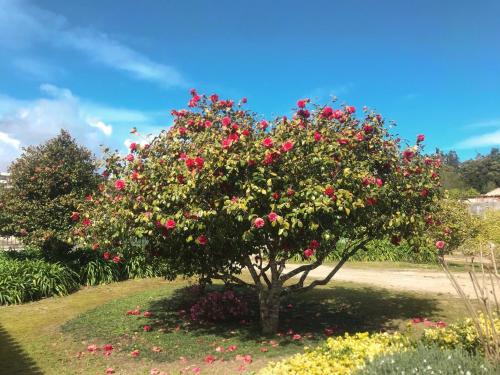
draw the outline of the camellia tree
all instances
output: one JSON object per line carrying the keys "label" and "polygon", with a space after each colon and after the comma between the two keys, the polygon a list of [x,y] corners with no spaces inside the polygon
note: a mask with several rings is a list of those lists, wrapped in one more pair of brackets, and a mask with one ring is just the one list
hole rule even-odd
{"label": "camellia tree", "polygon": [[68,132],[63,130],[59,135],[38,146],[32,146],[25,149],[22,155],[9,166],[10,178],[0,191],[0,236],[17,236],[24,244],[37,246],[44,250],[48,258],[61,259],[71,249],[72,245],[68,243],[68,233],[73,225],[69,216],[86,196],[95,191],[100,178],[96,171],[96,162],[90,151],[83,147],[78,145]]}
{"label": "camellia tree", "polygon": [[[193,90],[188,110],[172,111],[175,123],[147,144],[131,143],[129,155],[109,154],[106,159],[105,182],[99,188],[100,193],[73,215],[76,222],[75,233],[80,241],[104,254],[107,259],[126,259],[126,247],[142,238],[146,250],[168,260],[170,278],[180,275],[198,275],[203,279],[219,279],[228,283],[249,284],[258,292],[263,333],[272,333],[278,330],[280,299],[285,294],[306,290],[328,283],[349,258],[373,239],[390,238],[394,244],[406,239],[417,248],[429,224],[428,217],[436,214],[436,203],[439,199],[439,160],[422,155],[424,135],[419,135],[414,145],[401,148],[400,140],[389,134],[381,115],[366,110],[358,120],[353,106],[333,107],[314,105],[307,99],[299,100],[293,118],[281,117],[269,122],[244,109],[245,99],[236,104],[230,100],[220,100],[217,95],[201,96]],[[335,252],[341,252],[340,261],[325,278],[307,282],[309,273]],[[292,269],[286,265],[287,260],[301,256],[305,263]],[[251,278],[239,277],[246,269]]]}

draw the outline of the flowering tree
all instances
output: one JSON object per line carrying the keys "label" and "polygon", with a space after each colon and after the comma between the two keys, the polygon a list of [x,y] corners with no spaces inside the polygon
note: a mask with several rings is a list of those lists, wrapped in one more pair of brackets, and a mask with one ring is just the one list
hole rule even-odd
{"label": "flowering tree", "polygon": [[[236,104],[229,100],[220,100],[217,95],[200,96],[193,90],[188,110],[173,111],[174,124],[146,145],[131,143],[128,156],[108,154],[104,175],[108,178],[87,207],[72,215],[79,223],[74,230],[83,242],[95,249],[101,249],[106,257],[123,257],[128,244],[143,238],[146,250],[169,260],[169,277],[184,274],[248,285],[239,275],[246,268],[259,295],[261,321],[264,334],[278,329],[280,297],[287,293],[305,290],[328,283],[348,259],[373,239],[390,238],[396,244],[405,238],[417,245],[439,198],[438,179],[439,160],[422,156],[422,135],[418,136],[416,144],[400,150],[400,141],[389,134],[380,115],[366,110],[360,119],[355,118],[355,107],[345,106],[335,109],[329,106],[312,105],[308,99],[299,100],[293,118],[281,117],[269,122],[244,109],[245,99]],[[307,282],[308,274],[334,252],[341,252],[341,260],[325,278]],[[292,270],[287,269],[286,261],[301,256],[304,264]]]}

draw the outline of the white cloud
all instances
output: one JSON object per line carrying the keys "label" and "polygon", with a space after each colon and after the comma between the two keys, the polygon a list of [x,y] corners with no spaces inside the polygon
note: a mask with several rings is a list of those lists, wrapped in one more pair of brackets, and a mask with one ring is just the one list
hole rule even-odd
{"label": "white cloud", "polygon": [[18,140],[11,137],[6,133],[0,131],[0,143],[6,144],[6,145],[11,147],[15,149],[19,149],[20,147],[21,142]]}
{"label": "white cloud", "polygon": [[323,101],[329,99],[333,97],[339,97],[348,93],[351,92],[355,85],[352,81],[347,83],[343,84],[329,88],[321,87],[316,88],[312,90],[309,94],[304,96],[305,98],[309,98],[315,101]]}
{"label": "white cloud", "polygon": [[463,149],[479,148],[480,147],[500,146],[500,130],[499,130],[485,134],[468,138],[460,142],[456,146],[456,148]]}
{"label": "white cloud", "polygon": [[463,127],[467,129],[487,128],[493,127],[494,128],[500,128],[500,119],[490,119],[492,120],[487,120],[468,124]]}
{"label": "white cloud", "polygon": [[[87,56],[90,60],[110,68],[124,72],[137,79],[153,82],[165,87],[188,87],[186,80],[178,70],[171,66],[153,61],[148,57],[105,34],[89,27],[85,28],[72,27],[64,17],[36,6],[27,1],[17,0],[0,0],[0,45],[15,50],[26,50],[34,45],[41,44],[51,47],[76,50]],[[31,62],[21,62],[20,70],[28,70],[40,76],[45,73],[40,65],[36,66]]]}
{"label": "white cloud", "polygon": [[98,129],[102,131],[102,133],[108,136],[110,136],[112,133],[112,126],[106,124],[102,121],[90,118],[89,117],[86,121],[90,126]]}
{"label": "white cloud", "polygon": [[[70,90],[47,84],[43,84],[40,88],[45,97],[41,97],[33,100],[19,100],[0,94],[0,143],[9,147],[0,147],[0,171],[5,170],[10,162],[19,156],[22,147],[41,143],[58,134],[61,129],[67,129],[78,142],[86,146],[96,153],[100,153],[100,144],[106,144],[110,146],[120,146],[120,140],[108,137],[113,133],[113,125],[129,128],[138,124],[154,124],[156,113],[151,114],[134,110],[117,108],[94,103],[75,96]],[[94,107],[98,110],[93,112]],[[131,119],[126,118],[130,115]]]}

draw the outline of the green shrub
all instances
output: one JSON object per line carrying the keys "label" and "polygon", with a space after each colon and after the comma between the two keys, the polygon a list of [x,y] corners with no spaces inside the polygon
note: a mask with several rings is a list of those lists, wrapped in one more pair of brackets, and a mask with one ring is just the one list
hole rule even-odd
{"label": "green shrub", "polygon": [[5,255],[0,256],[0,304],[14,304],[37,300],[46,297],[58,295],[63,296],[79,288],[78,275],[68,268],[63,265],[55,263],[48,263],[41,260],[22,260],[10,259]]}
{"label": "green shrub", "polygon": [[364,375],[385,375],[418,374],[438,374],[447,375],[468,374],[472,375],[485,374],[499,374],[495,370],[492,365],[486,362],[484,358],[478,355],[472,355],[461,349],[441,349],[436,345],[428,347],[419,344],[414,350],[409,350],[404,352],[394,353],[378,357],[367,363],[365,368],[360,370],[355,374]]}

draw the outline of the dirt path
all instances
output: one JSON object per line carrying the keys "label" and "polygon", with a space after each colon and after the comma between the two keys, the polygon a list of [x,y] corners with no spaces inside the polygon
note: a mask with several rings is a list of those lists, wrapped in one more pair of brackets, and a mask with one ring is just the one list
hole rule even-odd
{"label": "dirt path", "polygon": [[[375,286],[394,290],[398,290],[444,294],[458,295],[450,282],[444,272],[428,270],[402,269],[366,269],[352,268],[345,266],[335,275],[331,282],[337,280],[369,284]],[[468,273],[464,272],[453,272],[458,282],[462,287],[467,295],[476,297]],[[310,272],[310,277],[317,278],[323,278],[332,270],[331,266],[322,265]],[[288,271],[300,266],[296,264],[288,264],[285,269]],[[500,295],[497,290],[497,296],[500,297]]]}

